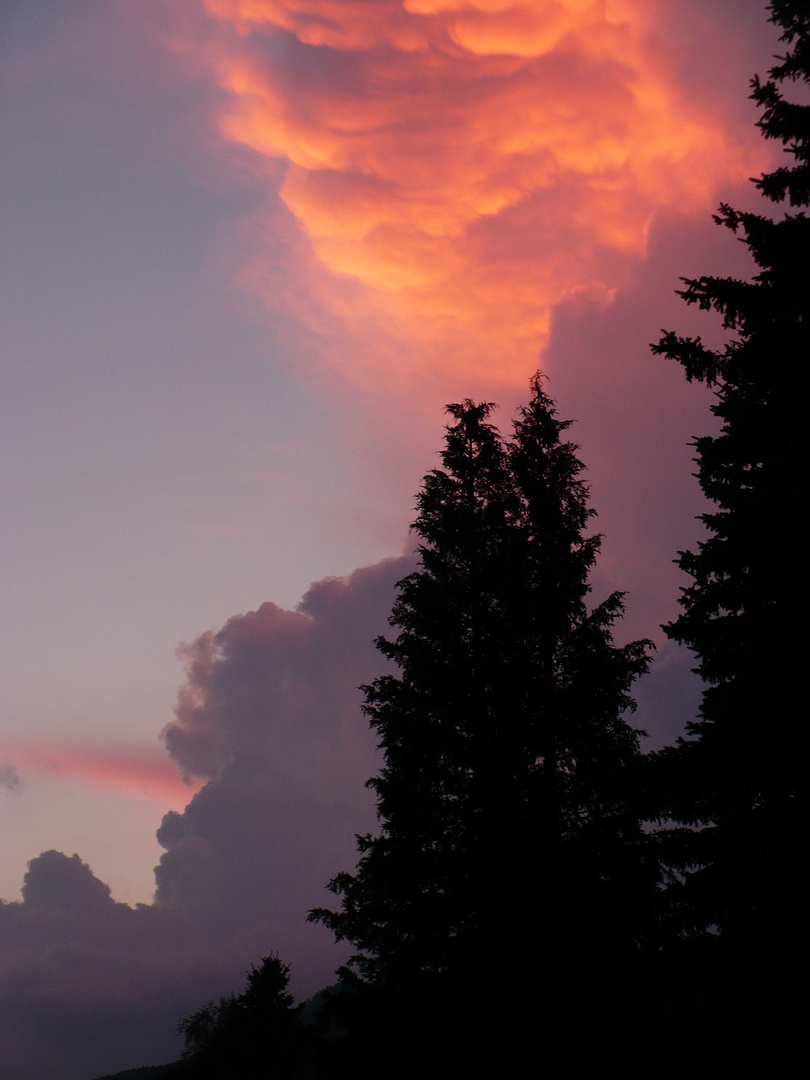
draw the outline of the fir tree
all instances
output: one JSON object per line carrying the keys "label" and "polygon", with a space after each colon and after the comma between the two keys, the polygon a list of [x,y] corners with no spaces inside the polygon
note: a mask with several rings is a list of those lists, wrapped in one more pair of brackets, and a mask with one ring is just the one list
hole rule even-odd
{"label": "fir tree", "polygon": [[[400,1017],[405,1003],[419,1001],[421,1012],[410,1023],[425,1031],[432,1002],[442,1001],[442,1027],[447,1028],[451,998],[456,1021],[476,1019],[469,1054],[493,1053],[493,1023],[504,1045],[517,1036],[503,1031],[508,1013],[513,1028],[527,1027],[538,1008],[538,987],[543,985],[547,1024],[570,1017],[570,993],[593,994],[593,975],[633,948],[635,929],[621,913],[644,875],[643,837],[621,789],[620,776],[638,753],[638,734],[621,715],[632,706],[628,687],[647,664],[647,642],[616,647],[610,632],[623,607],[621,593],[588,610],[589,579],[600,537],[584,535],[591,512],[575,446],[562,439],[569,422],[560,421],[537,376],[508,443],[491,423],[492,404],[452,404],[441,468],[428,473],[417,501],[420,568],[402,581],[390,621],[399,633],[377,645],[398,670],[365,687],[366,710],[384,753],[383,769],[370,783],[377,793],[380,834],[359,838],[361,856],[356,874],[339,874],[329,886],[342,900],[340,911],[318,910],[311,914],[358,948],[354,966],[374,988],[395,996]],[[463,1038],[456,1033],[446,1048],[457,1064]],[[497,990],[484,973],[486,956],[498,971]],[[567,1002],[563,1011],[551,1005],[555,994]]]}
{"label": "fir tree", "polygon": [[[709,535],[694,550],[680,553],[679,565],[693,579],[681,597],[682,612],[665,631],[695,652],[705,688],[699,715],[676,746],[658,760],[658,813],[677,826],[664,835],[674,877],[668,896],[675,927],[698,938],[692,948],[706,958],[702,977],[714,985],[712,1034],[705,1034],[706,1045],[726,1061],[740,1024],[761,1032],[754,1053],[746,1043],[740,1075],[757,1075],[789,1040],[791,1002],[784,985],[799,923],[796,852],[800,849],[798,732],[804,705],[799,676],[804,649],[798,626],[807,605],[805,557],[792,523],[806,483],[808,459],[803,429],[810,343],[810,222],[801,208],[775,219],[722,206],[715,220],[742,238],[759,269],[750,281],[708,277],[685,281],[684,300],[720,314],[731,336],[721,350],[708,349],[701,340],[666,334],[654,350],[682,363],[688,379],[704,381],[716,391],[712,410],[722,423],[720,434],[696,439],[698,479],[713,508],[702,517]],[[789,48],[764,81],[752,80],[752,97],[764,109],[759,125],[766,138],[781,141],[793,161],[754,181],[767,199],[806,208],[809,196],[810,106],[786,100],[782,88],[786,82],[810,83],[810,10],[805,0],[773,0],[771,14]]]}
{"label": "fir tree", "polygon": [[306,1067],[300,1024],[301,1006],[297,1006],[288,990],[289,968],[274,955],[262,958],[259,966],[253,966],[248,974],[247,986],[241,994],[221,998],[219,1003],[209,1002],[195,1013],[179,1022],[178,1033],[184,1037],[185,1047],[182,1059],[172,1067],[170,1075],[191,1080],[230,1080],[237,1077],[241,1080],[288,1080],[305,1075]]}

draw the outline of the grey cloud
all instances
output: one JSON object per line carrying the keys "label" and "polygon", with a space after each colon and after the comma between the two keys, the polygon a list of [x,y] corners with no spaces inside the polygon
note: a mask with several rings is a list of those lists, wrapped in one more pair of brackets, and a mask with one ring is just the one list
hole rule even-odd
{"label": "grey cloud", "polygon": [[637,725],[647,731],[649,738],[645,746],[645,750],[654,750],[675,742],[684,732],[686,725],[697,717],[704,685],[694,672],[695,656],[685,647],[668,641],[658,650],[650,673],[638,682],[634,692],[638,708],[633,720]]}
{"label": "grey cloud", "polygon": [[368,748],[364,725],[358,723],[360,696],[358,686],[378,672],[381,661],[372,640],[386,628],[386,617],[393,601],[393,584],[414,566],[411,558],[399,558],[357,570],[347,579],[329,578],[310,587],[296,611],[288,611],[266,602],[255,611],[231,618],[219,632],[202,634],[192,645],[183,646],[180,653],[186,664],[187,681],[179,692],[174,721],[163,730],[165,745],[185,776],[218,779],[235,759],[262,759],[301,782],[327,789],[345,789],[347,768],[354,775],[372,765],[364,748],[358,761],[360,747]]}
{"label": "grey cloud", "polygon": [[29,863],[20,902],[0,903],[0,1080],[76,1080],[176,1058],[182,1048],[176,1034],[177,1022],[208,1000],[242,987],[250,963],[275,950],[292,966],[293,989],[302,997],[326,985],[345,956],[326,930],[305,922],[308,908],[324,902],[326,881],[357,858],[353,834],[374,826],[373,800],[363,784],[376,770],[374,741],[361,711],[359,685],[375,677],[384,664],[372,640],[386,629],[396,581],[413,568],[413,558],[400,558],[358,570],[347,578],[314,583],[295,612],[269,604],[229,620],[218,633],[205,634],[183,650],[187,678],[179,693],[175,718],[164,731],[164,742],[183,773],[208,780],[183,813],[169,812],[157,835],[166,850],[156,871],[156,902],[132,908],[119,903],[79,857],[48,850]]}
{"label": "grey cloud", "polygon": [[17,793],[25,787],[25,782],[14,765],[5,762],[0,768],[0,786],[5,788],[12,793]]}
{"label": "grey cloud", "polygon": [[372,641],[386,630],[396,582],[415,566],[412,557],[402,557],[358,570],[346,579],[329,579],[313,584],[294,613],[267,602],[253,612],[230,619],[217,634],[205,634],[183,651],[188,679],[179,693],[175,719],[164,731],[165,744],[183,772],[210,780],[183,812],[166,814],[157,837],[166,850],[156,871],[156,902],[182,913],[209,935],[250,934],[260,927],[292,967],[294,986],[308,994],[327,981],[341,959],[322,930],[305,923],[306,910],[323,902],[326,883],[338,870],[351,868],[356,857],[354,834],[374,828],[373,798],[363,785],[376,770],[374,741],[361,712],[361,685],[379,673],[383,662]]}
{"label": "grey cloud", "polygon": [[172,1059],[180,1050],[175,1030],[178,1018],[196,1006],[201,993],[216,992],[222,981],[222,964],[206,954],[192,928],[176,913],[144,905],[133,908],[113,901],[108,887],[76,856],[49,850],[31,861],[23,883],[22,902],[0,903],[0,1044],[3,1048],[0,1076],[15,1080],[39,1080],[56,1075],[62,1080],[80,1080],[127,1066]]}
{"label": "grey cloud", "polygon": [[49,850],[30,862],[22,887],[23,902],[32,907],[59,907],[69,911],[77,911],[101,908],[111,902],[111,890],[93,875],[89,867],[75,853],[70,859],[60,852]]}

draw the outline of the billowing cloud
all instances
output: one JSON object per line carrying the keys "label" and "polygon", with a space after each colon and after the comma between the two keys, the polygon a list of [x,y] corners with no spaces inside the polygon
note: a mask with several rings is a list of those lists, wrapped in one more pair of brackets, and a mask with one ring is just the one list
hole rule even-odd
{"label": "billowing cloud", "polygon": [[[437,405],[470,394],[512,402],[552,336],[544,361],[564,415],[574,415],[607,538],[599,570],[609,588],[631,588],[628,637],[651,633],[677,594],[672,554],[692,542],[693,507],[677,493],[691,469],[687,439],[705,423],[692,423],[681,373],[652,367],[646,345],[663,325],[685,325],[659,302],[681,273],[704,272],[702,257],[688,265],[681,250],[662,273],[661,251],[674,252],[684,231],[669,212],[698,213],[704,230],[720,186],[758,172],[763,149],[748,122],[740,135],[722,97],[744,98],[748,69],[726,90],[729,55],[707,34],[698,81],[684,39],[700,40],[707,10],[731,26],[743,0],[708,6],[691,0],[344,0],[153,0],[122,8],[134,20],[150,9],[161,30],[177,16],[173,45],[217,86],[221,142],[259,177],[267,197],[244,225],[242,282],[277,312],[274,342],[289,334],[286,362],[311,372],[313,352],[356,385],[398,390],[361,423],[374,433],[373,457],[412,461],[407,411],[417,399],[435,411],[418,435],[435,450]],[[193,799],[166,758],[72,747],[1,747],[27,776],[48,769],[164,799],[155,904],[120,905],[78,857],[48,851],[31,862],[20,901],[0,905],[0,1068],[16,1080],[77,1079],[175,1056],[177,1019],[242,982],[247,965],[274,948],[292,965],[296,993],[307,994],[327,981],[341,956],[324,930],[304,924],[306,909],[325,900],[324,883],[356,857],[352,833],[373,826],[373,801],[362,783],[377,767],[357,688],[380,669],[371,640],[384,629],[394,581],[410,567],[403,559],[314,585],[296,612],[267,603],[185,646],[186,679],[164,741],[182,775],[201,788]],[[669,648],[639,690],[641,720],[660,742],[672,736],[695,709],[683,676],[689,656]],[[187,153],[201,125],[183,115],[171,137]],[[668,216],[655,266],[642,267],[649,239]],[[129,70],[133,83],[159,84],[140,62]],[[0,778],[13,791],[18,773],[5,771]],[[683,37],[672,37],[667,20],[679,22]],[[127,34],[119,57],[132,53]]]}
{"label": "billowing cloud", "polygon": [[367,778],[371,759],[357,760],[355,737],[360,699],[359,685],[370,678],[381,662],[372,641],[382,631],[393,600],[393,584],[412,567],[412,560],[404,557],[357,570],[348,579],[328,578],[312,585],[294,612],[267,602],[253,612],[231,618],[218,633],[207,633],[179,651],[186,666],[187,680],[179,692],[174,721],[167,726],[162,736],[173,759],[188,778],[218,779],[234,761],[264,761],[321,794],[344,786],[346,776]]}
{"label": "billowing cloud", "polygon": [[188,678],[179,693],[175,719],[164,731],[165,744],[183,772],[208,781],[183,812],[166,814],[157,837],[166,850],[156,871],[156,901],[186,915],[215,936],[260,926],[272,935],[275,947],[296,966],[309,969],[302,980],[310,991],[334,969],[335,956],[324,952],[322,932],[303,923],[307,909],[323,902],[325,884],[338,870],[352,866],[356,857],[354,834],[374,827],[373,801],[363,784],[376,770],[374,740],[361,714],[361,685],[379,673],[383,662],[372,641],[385,630],[397,580],[412,568],[413,559],[403,557],[358,570],[347,579],[327,579],[312,586],[295,612],[266,603],[253,612],[232,618],[217,634],[206,634],[182,650]]}
{"label": "billowing cloud", "polygon": [[22,888],[23,902],[31,906],[43,908],[51,906],[74,910],[103,908],[111,899],[110,888],[94,877],[91,870],[75,854],[69,859],[62,854],[52,850],[44,853],[29,864]]}
{"label": "billowing cloud", "polygon": [[373,801],[363,782],[376,771],[374,740],[360,711],[360,684],[374,678],[384,664],[372,641],[386,629],[396,581],[413,568],[413,558],[403,557],[361,569],[345,579],[329,578],[312,585],[295,612],[267,603],[183,648],[187,679],[179,693],[175,718],[163,735],[177,766],[191,779],[206,782],[183,811],[166,813],[158,835],[166,851],[156,872],[156,897],[152,905],[121,905],[78,856],[48,850],[29,863],[20,902],[0,903],[0,1033],[8,1075],[18,1080],[56,1075],[69,1080],[172,1059],[181,1052],[175,1025],[207,1000],[241,987],[250,964],[273,950],[291,964],[295,991],[304,996],[327,984],[344,956],[325,929],[305,923],[308,908],[324,902],[326,882],[339,870],[351,868],[356,857],[354,833],[374,827]]}
{"label": "billowing cloud", "polygon": [[2,1075],[18,1080],[58,1076],[66,1080],[80,1080],[129,1065],[171,1059],[179,1052],[175,1031],[178,1018],[196,1007],[200,994],[215,993],[223,977],[223,963],[212,962],[189,927],[171,911],[140,905],[136,908],[114,902],[108,889],[79,858],[49,850],[31,861],[23,883],[22,902],[0,903],[0,1041],[3,1047]]}
{"label": "billowing cloud", "polygon": [[207,51],[224,98],[219,124],[224,138],[252,149],[300,231],[285,276],[278,275],[279,216],[268,211],[266,231],[258,220],[252,262],[245,276],[268,301],[305,319],[323,335],[325,352],[355,379],[399,383],[415,374],[523,384],[548,340],[552,308],[574,293],[609,298],[645,251],[649,225],[659,210],[707,211],[720,184],[755,172],[761,150],[752,131],[744,146],[727,130],[715,100],[690,99],[678,79],[681,43],[661,35],[668,6],[633,0],[205,0],[212,27]]}

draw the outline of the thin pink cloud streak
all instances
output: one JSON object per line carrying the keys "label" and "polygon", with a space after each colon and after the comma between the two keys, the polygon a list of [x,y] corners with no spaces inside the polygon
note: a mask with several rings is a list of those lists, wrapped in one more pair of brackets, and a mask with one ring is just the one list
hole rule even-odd
{"label": "thin pink cloud streak", "polygon": [[161,751],[151,751],[134,747],[97,747],[57,742],[40,742],[0,746],[0,758],[12,762],[24,777],[31,773],[73,780],[95,787],[143,797],[164,806],[168,804],[172,809],[183,809],[203,784],[199,782],[188,784],[181,779],[175,766]]}

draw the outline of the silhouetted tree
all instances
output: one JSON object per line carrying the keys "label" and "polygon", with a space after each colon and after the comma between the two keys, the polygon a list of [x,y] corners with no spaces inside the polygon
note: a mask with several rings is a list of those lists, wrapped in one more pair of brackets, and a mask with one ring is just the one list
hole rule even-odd
{"label": "silhouetted tree", "polygon": [[365,687],[365,710],[379,737],[385,764],[370,784],[377,793],[380,834],[358,838],[361,855],[356,874],[340,873],[329,886],[342,900],[340,911],[320,909],[310,914],[359,948],[353,965],[396,1013],[403,1062],[444,1042],[449,1066],[465,1051],[474,1058],[535,1036],[539,986],[544,988],[545,1023],[570,1021],[575,987],[584,1001],[619,952],[626,957],[638,928],[623,913],[647,873],[643,837],[620,787],[619,777],[638,753],[638,734],[621,715],[632,706],[628,687],[647,666],[647,642],[616,647],[610,630],[624,608],[621,593],[588,610],[588,576],[599,549],[599,537],[583,535],[591,514],[575,446],[561,439],[570,422],[559,421],[538,376],[507,444],[491,422],[492,404],[451,404],[442,467],[426,475],[418,500],[419,569],[401,581],[390,621],[397,637],[378,639],[378,649],[399,668]]}
{"label": "silhouetted tree", "polygon": [[209,1002],[195,1013],[179,1022],[178,1031],[186,1039],[183,1057],[176,1067],[178,1077],[188,1077],[192,1080],[267,1080],[273,1078],[283,1080],[304,1075],[304,1059],[299,1021],[300,1009],[288,991],[289,969],[277,956],[263,957],[259,967],[253,966],[248,974],[247,986],[241,994],[221,998],[219,1003]]}
{"label": "silhouetted tree", "polygon": [[[808,474],[805,405],[810,357],[810,224],[803,210],[775,219],[722,206],[715,220],[740,236],[760,269],[750,281],[708,277],[685,281],[684,300],[720,314],[731,336],[723,349],[711,350],[700,341],[667,333],[654,350],[682,363],[687,376],[715,388],[713,411],[723,424],[718,435],[696,439],[698,478],[714,508],[702,516],[709,535],[694,550],[680,553],[679,564],[693,580],[681,597],[682,612],[665,631],[694,650],[705,686],[699,717],[688,725],[688,736],[659,757],[656,776],[659,814],[671,820],[666,851],[675,876],[667,895],[675,928],[697,937],[683,952],[701,959],[711,1015],[704,1040],[730,1069],[728,1053],[743,1025],[750,1029],[734,1075],[764,1075],[787,1042],[794,1012],[784,983],[799,927],[797,853],[801,848],[798,801],[801,756],[796,749],[805,704],[799,677],[804,659],[804,636],[796,629],[807,607],[805,554],[793,521]],[[805,208],[810,197],[810,105],[787,101],[781,89],[787,80],[810,84],[810,9],[805,0],[773,0],[771,14],[789,48],[764,83],[754,78],[752,97],[764,109],[759,125],[766,138],[780,140],[794,161],[754,181],[767,199]],[[751,1031],[760,1032],[752,1052]]]}

